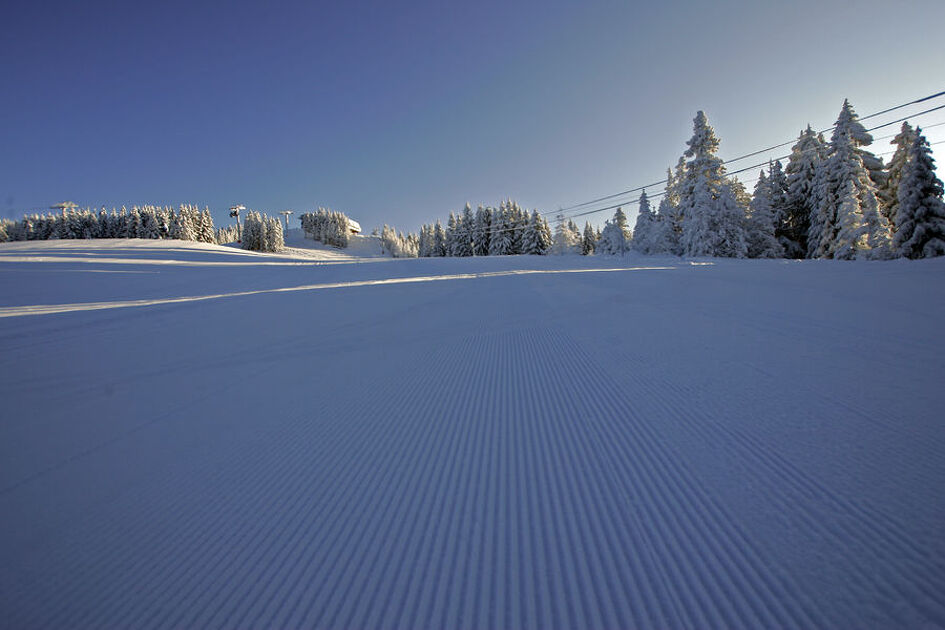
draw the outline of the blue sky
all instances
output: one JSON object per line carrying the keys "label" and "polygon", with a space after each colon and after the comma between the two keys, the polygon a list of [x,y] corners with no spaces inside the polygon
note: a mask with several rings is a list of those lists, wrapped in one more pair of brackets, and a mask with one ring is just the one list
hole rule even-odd
{"label": "blue sky", "polygon": [[[385,222],[410,231],[469,202],[494,204],[506,197],[546,212],[659,179],[684,149],[695,111],[703,108],[722,140],[720,154],[725,158],[791,139],[803,125],[830,126],[847,96],[861,115],[945,89],[945,47],[941,46],[945,2],[661,3],[657,6],[593,2],[359,3],[349,2],[209,3],[173,2],[6,3],[0,33],[0,147],[0,216],[16,217],[69,198],[83,206],[196,203],[210,206],[220,224],[228,206],[235,203],[270,212],[290,208],[299,212],[321,205],[346,212],[369,229]],[[945,121],[944,110],[916,119],[921,125]],[[945,139],[944,125],[930,130],[929,140]],[[588,217],[600,224],[610,212]]]}

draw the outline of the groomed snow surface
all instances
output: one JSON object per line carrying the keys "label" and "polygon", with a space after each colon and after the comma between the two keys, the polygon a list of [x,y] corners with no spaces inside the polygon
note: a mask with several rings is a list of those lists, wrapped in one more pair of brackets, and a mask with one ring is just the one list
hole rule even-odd
{"label": "groomed snow surface", "polygon": [[872,263],[650,259],[564,256],[396,260],[303,252],[281,257],[188,243],[120,240],[0,244],[0,627],[655,628],[908,628],[945,626],[945,260]]}

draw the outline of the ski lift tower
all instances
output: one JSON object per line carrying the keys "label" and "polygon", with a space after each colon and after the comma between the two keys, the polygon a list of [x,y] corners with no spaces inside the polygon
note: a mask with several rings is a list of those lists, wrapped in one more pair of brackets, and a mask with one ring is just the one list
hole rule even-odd
{"label": "ski lift tower", "polygon": [[64,216],[68,210],[74,210],[78,205],[70,201],[66,201],[51,205],[49,209],[60,210]]}
{"label": "ski lift tower", "polygon": [[230,207],[230,217],[234,217],[237,219],[238,235],[238,241],[241,242],[241,226],[239,216],[241,210],[246,210],[245,206],[241,205],[237,205]]}
{"label": "ski lift tower", "polygon": [[285,232],[287,233],[289,229],[289,215],[295,213],[291,210],[282,210],[284,211],[280,211],[280,214],[284,216],[285,222]]}

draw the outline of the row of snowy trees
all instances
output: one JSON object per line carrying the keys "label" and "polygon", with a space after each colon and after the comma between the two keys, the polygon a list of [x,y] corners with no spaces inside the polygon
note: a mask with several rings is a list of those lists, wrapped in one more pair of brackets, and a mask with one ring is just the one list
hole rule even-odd
{"label": "row of snowy trees", "polygon": [[418,238],[418,255],[422,257],[507,255],[526,254],[542,255],[548,253],[553,243],[550,227],[544,217],[535,210],[530,213],[511,200],[505,200],[496,208],[480,205],[474,213],[468,202],[461,213],[457,214],[451,212],[445,230],[440,222],[422,226]]}
{"label": "row of snowy trees", "polygon": [[26,215],[21,221],[0,221],[0,241],[14,241],[66,239],[134,238],[147,239],[174,239],[213,243],[217,242],[212,217],[207,207],[202,211],[195,205],[181,205],[176,213],[172,207],[147,206],[135,206],[129,211],[124,207],[119,211],[114,209],[109,213],[104,208],[98,212],[88,209],[72,210],[56,213]]}
{"label": "row of snowy trees", "polygon": [[301,227],[308,237],[328,245],[345,249],[349,243],[349,219],[345,214],[320,207],[314,212],[305,213],[300,215]]}
{"label": "row of snowy trees", "polygon": [[283,226],[278,218],[271,217],[254,211],[248,211],[244,220],[242,232],[242,248],[247,250],[267,252],[279,252],[284,246]]}
{"label": "row of snowy trees", "polygon": [[420,248],[420,238],[415,234],[411,233],[406,235],[385,224],[382,229],[379,236],[381,244],[382,252],[396,258],[414,258],[418,257]]}
{"label": "row of snowy trees", "polygon": [[641,253],[723,257],[875,259],[898,257],[919,258],[945,254],[945,210],[941,181],[936,177],[928,140],[906,122],[892,143],[897,147],[888,165],[865,148],[873,142],[849,102],[845,101],[829,142],[809,127],[801,132],[785,168],[776,160],[761,174],[750,197],[738,179],[727,177],[724,164],[717,154],[719,141],[702,111],[696,113],[693,136],[674,170],[668,170],[666,189],[657,212],[653,212],[645,192],[641,195],[639,212],[633,235],[633,249]]}

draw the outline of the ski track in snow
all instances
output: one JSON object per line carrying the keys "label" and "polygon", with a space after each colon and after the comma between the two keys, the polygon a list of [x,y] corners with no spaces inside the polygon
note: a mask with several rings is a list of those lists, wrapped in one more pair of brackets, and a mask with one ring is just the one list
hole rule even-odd
{"label": "ski track in snow", "polygon": [[[816,267],[647,265],[590,266],[568,258],[517,268],[518,261],[408,261],[390,268],[394,277],[325,282],[228,292],[230,300],[165,300],[152,309],[68,310],[44,317],[10,317],[1,324],[0,394],[13,411],[0,422],[0,607],[4,627],[704,628],[945,626],[945,545],[941,532],[923,525],[943,513],[943,430],[924,421],[922,404],[940,404],[944,395],[926,384],[941,380],[940,340],[926,337],[945,310],[939,299],[897,346],[880,344],[891,383],[878,385],[916,394],[903,416],[831,386],[839,381],[792,372],[794,347],[805,337],[839,365],[873,324],[852,322],[848,329],[825,316],[792,317],[758,296],[787,280],[816,285]],[[855,442],[832,462],[818,461],[818,446],[785,439],[822,416]],[[901,467],[884,489],[829,470],[880,471],[891,462]],[[803,400],[811,417],[755,415],[784,409],[782,381]],[[917,266],[900,274],[926,273],[913,291],[923,295],[940,267]],[[91,372],[112,384],[110,399],[84,386]],[[881,501],[911,492],[922,497],[923,507]],[[827,284],[816,299],[843,314]],[[769,361],[759,361],[755,344],[770,338]],[[742,310],[719,296],[724,290],[740,295]],[[163,330],[165,337],[140,337],[142,330]],[[41,396],[51,379],[62,386]]]}

